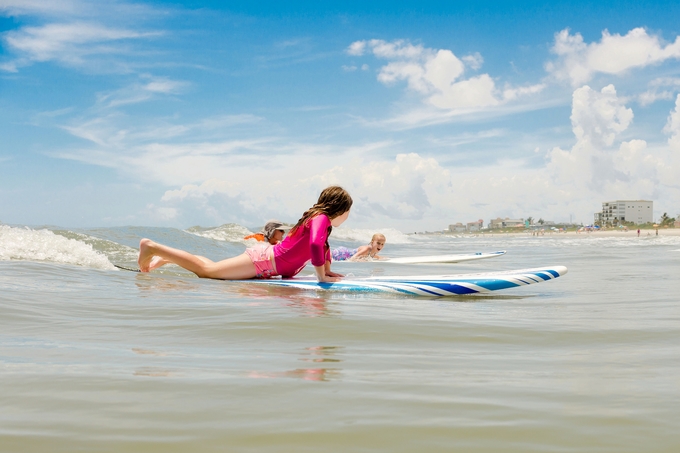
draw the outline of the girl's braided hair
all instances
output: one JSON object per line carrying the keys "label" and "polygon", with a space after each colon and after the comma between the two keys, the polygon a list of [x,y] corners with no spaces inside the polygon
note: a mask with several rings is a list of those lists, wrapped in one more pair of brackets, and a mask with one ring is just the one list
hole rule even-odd
{"label": "girl's braided hair", "polygon": [[[305,211],[294,227],[290,231],[291,236],[297,232],[298,228],[306,226],[310,219],[320,214],[325,214],[331,220],[349,211],[353,203],[352,199],[348,192],[339,186],[329,186],[321,192],[316,204],[312,206],[309,210]],[[328,226],[327,237],[329,236],[332,230],[332,226]],[[328,243],[326,240],[326,247],[328,247]]]}

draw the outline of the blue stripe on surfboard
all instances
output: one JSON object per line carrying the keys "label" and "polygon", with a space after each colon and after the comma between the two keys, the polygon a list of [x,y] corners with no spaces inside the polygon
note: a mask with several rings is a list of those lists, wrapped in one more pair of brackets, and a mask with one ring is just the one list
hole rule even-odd
{"label": "blue stripe on surfboard", "polygon": [[297,279],[259,281],[263,283],[273,285],[306,289],[327,290],[353,292],[386,292],[425,296],[439,296],[462,295],[506,289],[538,283],[554,279],[566,273],[567,268],[559,265],[552,268],[540,268],[482,274],[469,274],[445,276],[399,277],[371,277],[360,279],[350,279],[333,283],[318,283],[316,280],[302,277]]}

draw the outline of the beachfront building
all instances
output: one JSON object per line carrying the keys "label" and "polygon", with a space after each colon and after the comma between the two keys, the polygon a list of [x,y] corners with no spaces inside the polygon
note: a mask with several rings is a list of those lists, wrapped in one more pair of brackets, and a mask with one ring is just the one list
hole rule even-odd
{"label": "beachfront building", "polygon": [[505,219],[498,218],[490,221],[489,226],[488,224],[489,229],[515,228],[523,228],[525,225],[524,219],[510,219],[506,217]]}
{"label": "beachfront building", "polygon": [[449,232],[465,232],[466,230],[466,226],[459,222],[458,223],[449,225]]}
{"label": "beachfront building", "polygon": [[595,212],[594,215],[594,221],[593,225],[602,225],[602,212]]}
{"label": "beachfront building", "polygon": [[595,223],[601,226],[614,225],[632,222],[636,224],[653,223],[653,201],[643,200],[616,200],[618,201],[602,202],[602,212],[595,214]]}
{"label": "beachfront building", "polygon": [[474,222],[468,222],[466,226],[468,232],[474,232],[479,231],[483,229],[483,219],[480,219]]}

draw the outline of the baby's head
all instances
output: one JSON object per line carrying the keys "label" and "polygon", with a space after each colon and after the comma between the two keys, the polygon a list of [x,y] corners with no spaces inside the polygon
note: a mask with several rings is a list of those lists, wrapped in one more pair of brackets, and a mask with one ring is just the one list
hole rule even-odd
{"label": "baby's head", "polygon": [[385,236],[383,234],[377,233],[372,236],[371,242],[371,246],[378,252],[381,251],[384,247],[386,240]]}

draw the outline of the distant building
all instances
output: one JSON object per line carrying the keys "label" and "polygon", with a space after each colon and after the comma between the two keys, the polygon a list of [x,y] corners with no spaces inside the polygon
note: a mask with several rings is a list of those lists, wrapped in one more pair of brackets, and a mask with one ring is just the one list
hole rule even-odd
{"label": "distant building", "polygon": [[653,223],[653,201],[641,200],[616,200],[618,201],[602,202],[602,211],[595,214],[595,222],[601,226],[621,224],[625,222],[631,222],[636,224]]}
{"label": "distant building", "polygon": [[491,220],[488,226],[490,230],[491,229],[512,228],[517,228],[524,227],[525,224],[524,219],[514,219],[504,218],[506,219],[496,218],[498,219]]}
{"label": "distant building", "polygon": [[474,222],[468,222],[466,226],[467,230],[471,232],[476,231],[480,231],[483,227],[483,219],[479,219],[478,221]]}
{"label": "distant building", "polygon": [[458,223],[449,225],[449,231],[452,232],[465,232],[466,230],[466,226],[459,222]]}
{"label": "distant building", "polygon": [[594,225],[602,225],[602,212],[595,212],[594,215]]}

